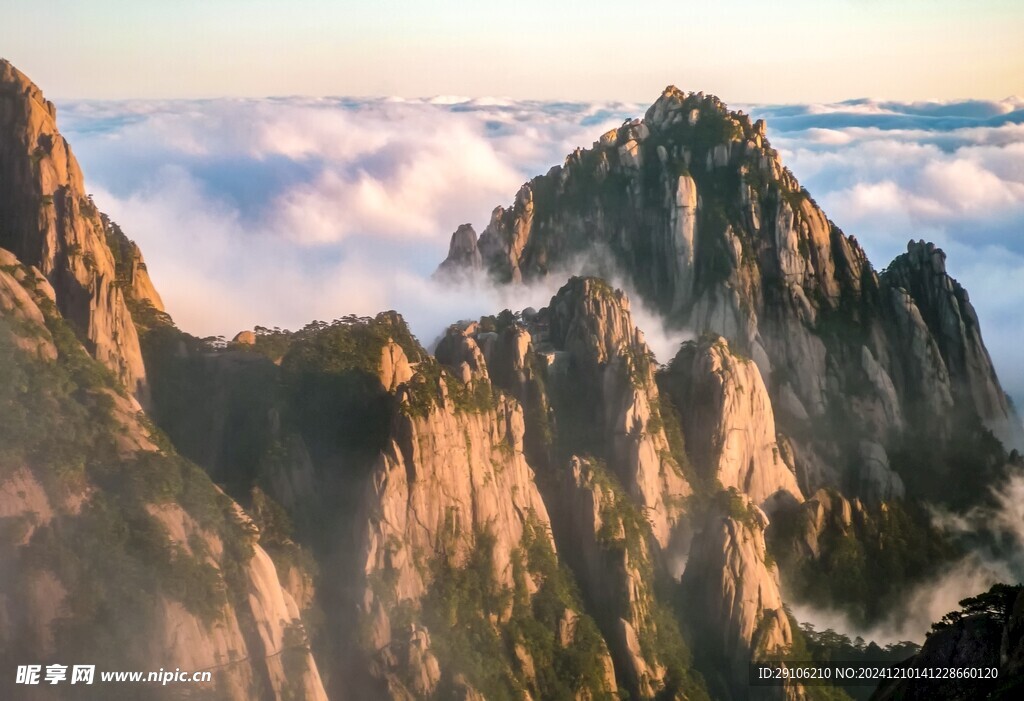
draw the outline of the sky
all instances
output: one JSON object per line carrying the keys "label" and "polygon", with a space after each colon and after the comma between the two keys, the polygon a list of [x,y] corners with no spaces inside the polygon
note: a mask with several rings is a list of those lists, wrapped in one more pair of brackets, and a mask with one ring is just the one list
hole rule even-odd
{"label": "sky", "polygon": [[52,98],[177,98],[302,95],[423,96],[450,94],[473,97],[499,95],[523,99],[650,101],[666,84],[717,94],[730,103],[835,101],[860,96],[903,100],[971,98],[997,99],[1024,92],[1024,4],[1018,0],[731,0],[649,0],[641,5],[601,0],[518,0],[514,2],[279,0],[1,0],[0,52],[45,87]]}

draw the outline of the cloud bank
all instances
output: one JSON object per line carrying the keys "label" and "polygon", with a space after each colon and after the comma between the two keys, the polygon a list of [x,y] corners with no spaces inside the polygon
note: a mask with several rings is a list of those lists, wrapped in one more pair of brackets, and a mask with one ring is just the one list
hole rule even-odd
{"label": "cloud bank", "polygon": [[[180,326],[199,335],[231,334],[256,324],[296,328],[311,320],[397,308],[427,344],[451,321],[501,309],[543,305],[554,290],[548,286],[503,293],[486,288],[441,289],[428,276],[445,254],[451,231],[467,221],[482,229],[495,205],[510,203],[521,183],[558,163],[577,146],[588,146],[603,132],[646,110],[639,104],[548,102],[447,97],[417,100],[392,99],[298,98],[250,100],[75,102],[60,105],[60,124],[80,159],[97,202],[143,247],[151,273]],[[969,289],[1002,381],[1011,394],[1024,398],[1024,262],[1024,99],[907,103],[858,100],[826,105],[739,105],[768,122],[769,136],[791,169],[841,229],[858,237],[878,269],[904,250],[907,239],[929,238],[947,250],[949,270]],[[660,359],[667,360],[676,339],[645,328]]]}

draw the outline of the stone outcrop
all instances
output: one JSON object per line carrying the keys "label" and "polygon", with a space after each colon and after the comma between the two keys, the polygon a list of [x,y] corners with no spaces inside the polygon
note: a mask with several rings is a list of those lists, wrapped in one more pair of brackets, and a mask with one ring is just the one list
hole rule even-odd
{"label": "stone outcrop", "polygon": [[597,278],[572,278],[553,298],[544,316],[547,326],[546,341],[555,351],[545,356],[548,375],[564,377],[565,392],[576,394],[571,400],[585,415],[577,419],[585,423],[596,445],[602,445],[610,467],[650,520],[654,536],[663,549],[668,546],[683,514],[682,501],[692,490],[671,450],[660,413],[661,401],[654,375],[654,361],[641,331],[634,326],[627,297]]}
{"label": "stone outcrop", "polygon": [[448,256],[443,264],[439,267],[438,273],[442,275],[450,275],[468,271],[475,271],[482,268],[482,259],[477,244],[478,240],[476,233],[471,224],[463,224],[457,228],[451,237]]}
{"label": "stone outcrop", "polygon": [[[547,511],[533,481],[533,474],[522,454],[523,426],[522,411],[514,400],[498,396],[494,405],[461,412],[442,384],[441,404],[422,416],[397,411],[391,437],[372,478],[367,504],[370,516],[365,544],[365,570],[368,577],[386,570],[396,583],[393,593],[397,601],[415,601],[424,594],[427,583],[422,575],[436,553],[442,553],[456,565],[463,563],[481,531],[491,531],[495,536],[494,556],[496,580],[512,586],[511,553],[520,543],[527,518],[533,517],[547,524]],[[389,643],[386,637],[373,643],[378,650]],[[379,601],[372,596],[368,611]]]}
{"label": "stone outcrop", "polygon": [[802,516],[796,519],[799,527],[793,535],[794,540],[790,546],[799,552],[800,556],[814,559],[822,555],[822,542],[827,535],[833,539],[840,538],[863,528],[867,524],[868,516],[861,502],[856,499],[850,501],[835,491],[822,489],[817,492],[802,505],[801,510]]}
{"label": "stone outcrop", "polygon": [[671,364],[666,383],[675,390],[674,402],[679,407],[689,455],[698,471],[725,488],[735,488],[770,513],[776,506],[787,506],[804,500],[792,466],[786,463],[787,451],[780,449],[771,402],[757,366],[749,359],[736,355],[725,340],[718,337],[707,337],[696,343],[685,344]]}
{"label": "stone outcrop", "polygon": [[793,642],[793,632],[783,606],[776,567],[768,564],[764,533],[769,521],[762,510],[734,490],[719,494],[716,505],[710,509],[693,543],[682,581],[683,592],[695,631],[721,666],[722,683],[740,697],[746,697],[747,664],[752,660],[784,652]]}
{"label": "stone outcrop", "polygon": [[20,349],[46,360],[57,360],[57,351],[38,305],[53,301],[53,292],[48,283],[36,269],[23,267],[10,252],[0,249],[0,314],[17,329],[25,333],[14,332],[13,337],[14,342]]}
{"label": "stone outcrop", "polygon": [[[885,271],[883,279],[895,288],[903,291],[912,299],[941,359],[911,357],[911,364],[926,367],[930,364],[936,367],[933,386],[942,391],[947,384],[955,400],[969,407],[1007,443],[1015,447],[1020,445],[1020,423],[999,383],[989,355],[983,341],[979,322],[966,290],[945,271],[945,252],[929,243],[909,241],[906,253],[896,258]],[[904,306],[907,300],[899,299]],[[948,383],[941,382],[948,376]]]}
{"label": "stone outcrop", "polygon": [[[5,222],[0,235],[0,246],[9,250],[22,262],[39,270],[55,290],[57,306],[91,355],[108,367],[145,404],[146,396],[146,374],[139,347],[139,341],[119,278],[114,253],[108,243],[103,219],[87,195],[79,165],[56,126],[56,109],[30,80],[6,61],[0,61],[0,221]],[[128,285],[159,303],[136,248],[126,263],[132,271]]]}
{"label": "stone outcrop", "polygon": [[130,304],[150,308],[158,312],[165,312],[163,302],[150,277],[141,250],[137,244],[126,236],[119,226],[108,217],[101,213],[101,220],[104,226],[107,242],[114,256],[118,281]]}
{"label": "stone outcrop", "polygon": [[[457,669],[443,668],[431,647],[432,631],[421,622],[401,623],[394,617],[404,611],[420,612],[436,583],[434,577],[438,567],[463,568],[486,542],[487,579],[497,590],[518,591],[528,599],[542,586],[523,554],[537,547],[555,554],[548,513],[524,454],[524,417],[518,401],[491,388],[484,357],[472,335],[473,328],[452,328],[438,346],[438,359],[446,367],[422,366],[414,372],[401,360],[391,368],[391,375],[408,378],[397,386],[396,407],[386,445],[374,467],[363,503],[365,523],[361,536],[362,595],[359,606],[368,635],[362,644],[373,656],[373,674],[381,680],[390,698],[422,698],[435,692],[442,681],[459,688]],[[491,660],[492,664],[515,666],[528,687],[543,695],[529,648],[522,642],[515,646],[515,660]],[[498,631],[512,620],[515,597],[501,610],[476,612]],[[581,613],[565,608],[570,623],[561,623],[549,634],[565,641],[562,647],[573,646],[575,623]],[[590,663],[607,670],[612,666],[606,650],[598,650]],[[605,692],[616,691],[615,675],[604,673]],[[577,699],[589,699],[593,689],[580,688]],[[414,622],[425,614],[413,613]]]}
{"label": "stone outcrop", "polygon": [[[259,544],[260,534],[238,506],[196,469],[160,447],[151,430],[140,420],[137,405],[118,385],[109,385],[76,341],[64,339],[59,356],[54,347],[54,333],[65,333],[48,284],[36,270],[22,264],[5,251],[0,256],[0,364],[20,381],[4,389],[7,427],[0,456],[0,518],[14,526],[14,538],[5,538],[0,550],[4,574],[0,581],[0,657],[7,661],[94,659],[100,668],[212,670],[215,682],[206,689],[228,699],[327,699],[309,647],[299,609],[283,587],[273,563]],[[44,398],[27,424],[23,414],[35,399],[17,393],[36,391]],[[61,445],[69,440],[75,452],[49,453]],[[155,490],[149,487],[159,479],[171,480]],[[117,615],[104,614],[105,607],[117,605]],[[71,458],[76,454],[83,463],[76,468]]]}

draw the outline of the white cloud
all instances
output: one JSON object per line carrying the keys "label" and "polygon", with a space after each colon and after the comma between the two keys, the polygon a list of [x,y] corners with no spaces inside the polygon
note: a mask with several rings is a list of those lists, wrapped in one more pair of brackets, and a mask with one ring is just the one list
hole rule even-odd
{"label": "white cloud", "polygon": [[[427,276],[445,255],[449,234],[464,221],[483,229],[494,206],[511,202],[520,184],[625,119],[643,113],[645,106],[619,103],[591,104],[441,97],[429,100],[320,98],[191,101],[83,102],[61,106],[60,119],[99,202],[141,244],[170,309],[183,327],[203,333],[229,333],[252,324],[297,326],[312,317],[419,307],[422,317],[466,316],[484,296],[433,295]],[[1002,380],[1011,391],[1024,399],[1024,363],[1017,352],[1024,340],[1024,123],[1022,99],[901,104],[862,99],[830,105],[742,106],[755,117],[767,117],[770,138],[786,162],[838,226],[859,239],[880,269],[913,238],[932,239],[947,250],[949,270],[969,289]],[[663,362],[671,357],[675,335],[645,330]],[[429,315],[423,300],[453,307]]]}

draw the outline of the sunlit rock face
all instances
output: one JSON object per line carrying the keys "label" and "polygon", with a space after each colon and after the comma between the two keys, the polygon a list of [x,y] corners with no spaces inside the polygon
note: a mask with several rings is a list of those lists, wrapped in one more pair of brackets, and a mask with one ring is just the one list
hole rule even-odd
{"label": "sunlit rock face", "polygon": [[[372,672],[389,698],[423,698],[443,689],[465,686],[465,694],[479,693],[470,679],[460,679],[460,660],[438,653],[431,645],[440,636],[450,642],[449,631],[436,629],[438,592],[452,585],[446,578],[459,579],[459,572],[468,569],[484,580],[475,586],[511,594],[492,609],[468,612],[497,636],[515,639],[512,656],[489,661],[503,667],[537,699],[550,692],[538,671],[536,640],[516,634],[523,612],[538,597],[552,597],[552,571],[543,569],[534,553],[545,552],[556,567],[558,554],[547,509],[524,453],[525,422],[519,401],[492,386],[485,358],[476,340],[475,325],[450,328],[437,347],[437,365],[431,358],[412,369],[400,347],[387,343],[380,368],[383,384],[395,387],[395,407],[385,445],[370,476],[362,503],[360,609],[367,636],[359,642],[372,659]],[[584,643],[582,629],[593,624],[579,609],[583,606],[563,592],[555,598],[563,613],[545,633],[561,652],[579,644],[586,665],[600,672],[588,680],[569,681],[578,687],[573,698],[590,699],[615,692],[618,686],[606,644],[599,637]]]}
{"label": "sunlit rock face", "polygon": [[260,532],[246,514],[197,468],[185,462],[161,441],[124,388],[84,351],[58,312],[54,291],[37,269],[23,264],[7,251],[0,251],[0,362],[4,375],[5,426],[0,457],[0,519],[18,526],[0,548],[5,573],[0,586],[0,657],[11,662],[91,660],[100,668],[211,670],[215,680],[202,691],[237,701],[254,698],[327,700],[324,688],[310,650],[300,610],[260,543]]}
{"label": "sunlit rock face", "polygon": [[[764,534],[769,522],[763,511],[734,490],[721,493],[715,507],[711,508],[694,540],[682,585],[694,623],[720,663],[726,683],[742,696],[748,693],[745,677],[749,661],[788,650],[793,640],[793,632],[782,602],[777,568],[768,562]],[[780,698],[785,693],[778,688]]]}
{"label": "sunlit rock face", "polygon": [[[946,274],[942,251],[916,242],[882,274],[876,274],[854,239],[840,232],[781,164],[762,123],[726,109],[716,98],[668,88],[649,110],[519,189],[510,207],[498,207],[479,237],[468,223],[454,232],[438,280],[467,275],[523,284],[551,274],[569,278],[546,307],[453,323],[428,354],[396,312],[313,323],[298,332],[242,331],[229,344],[192,338],[167,317],[137,245],[91,205],[71,152],[56,130],[52,105],[21,75],[4,63],[0,72],[0,346],[5,410],[0,443],[0,518],[8,525],[0,554],[12,567],[0,579],[0,659],[28,650],[40,657],[124,649],[140,667],[216,668],[218,695],[231,699],[568,699],[745,697],[746,664],[757,655],[783,655],[800,638],[783,606],[779,568],[765,546],[768,532],[790,577],[852,552],[855,566],[930,548],[913,563],[934,564],[942,555],[902,502],[940,473],[923,449],[982,435],[974,418],[995,425],[1016,420],[988,360],[968,295]],[[666,367],[658,367],[625,293],[583,270],[621,279],[673,326],[694,332]],[[100,545],[109,568],[88,568],[75,552]],[[171,442],[154,429],[124,386],[144,400]],[[801,699],[804,690],[789,686],[777,695]],[[986,461],[1006,458],[990,441]]]}
{"label": "sunlit rock face", "polygon": [[[127,303],[126,289],[142,303],[163,308],[149,278],[137,246],[123,250],[119,242],[108,239],[106,223],[87,194],[79,165],[56,125],[56,109],[30,80],[6,61],[0,61],[0,219],[5,223],[0,233],[0,246],[8,249],[21,261],[38,269],[55,290],[57,305],[91,355],[108,367],[140,400],[147,400],[146,378],[137,335]],[[117,266],[123,255],[124,268]]]}
{"label": "sunlit rock face", "polygon": [[684,432],[688,438],[688,450],[699,471],[726,488],[734,488],[747,496],[756,504],[770,511],[777,506],[799,503],[803,498],[786,444],[780,444],[770,399],[757,366],[749,359],[735,354],[724,339],[709,336],[699,342],[684,345],[672,363],[668,383],[677,393],[676,404],[686,408],[681,414]]}
{"label": "sunlit rock face", "polygon": [[574,383],[596,389],[595,404],[588,409],[593,414],[589,421],[606,442],[609,465],[648,515],[656,540],[662,548],[667,547],[683,513],[682,502],[692,491],[677,460],[673,458],[660,413],[661,400],[654,376],[654,363],[641,331],[634,325],[626,296],[600,280],[592,278],[574,278],[558,292],[547,309],[548,343],[568,357],[552,359],[555,363],[568,361],[574,374]]}

